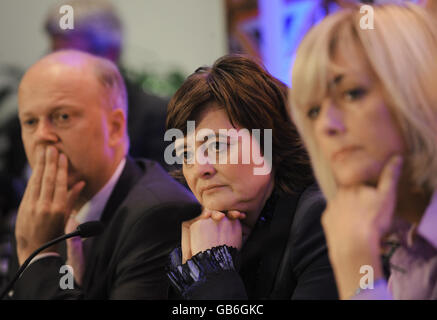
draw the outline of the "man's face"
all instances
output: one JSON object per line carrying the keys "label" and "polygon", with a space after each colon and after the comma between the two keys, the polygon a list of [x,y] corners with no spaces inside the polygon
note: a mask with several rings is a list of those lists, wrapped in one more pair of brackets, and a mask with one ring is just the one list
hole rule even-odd
{"label": "man's face", "polygon": [[81,64],[63,64],[55,62],[34,66],[23,78],[19,91],[19,116],[22,129],[22,137],[27,157],[32,168],[35,163],[37,147],[52,145],[67,156],[68,162],[68,188],[81,180],[85,180],[88,192],[94,193],[104,185],[114,157],[109,141],[109,133],[110,129],[108,119],[109,112],[105,105],[107,101],[104,90],[94,76],[92,67]]}

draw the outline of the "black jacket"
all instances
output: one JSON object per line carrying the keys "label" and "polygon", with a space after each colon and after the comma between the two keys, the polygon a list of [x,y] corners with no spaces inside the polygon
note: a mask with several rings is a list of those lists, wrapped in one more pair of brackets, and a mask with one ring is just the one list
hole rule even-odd
{"label": "black jacket", "polygon": [[180,262],[180,249],[172,251],[168,275],[176,291],[186,299],[327,299],[337,299],[338,295],[332,269],[330,265],[324,233],[320,221],[321,215],[325,208],[325,202],[317,186],[313,185],[297,195],[272,196],[267,202],[256,225],[239,253],[235,249],[227,247],[216,247],[209,251],[198,254],[191,259],[193,263],[183,265],[182,269],[177,267]]}
{"label": "black jacket", "polygon": [[[157,163],[147,160],[134,161],[128,158],[124,169],[105,207],[101,219],[105,226],[105,232],[94,238],[87,256],[82,288],[61,290],[59,282],[62,275],[59,271],[65,260],[59,257],[47,257],[36,261],[29,266],[15,285],[13,299],[74,299],[78,298],[93,299],[167,299],[168,284],[166,280],[165,269],[166,258],[171,250],[180,240],[180,225],[183,220],[191,219],[200,214],[200,206],[192,195],[181,185],[170,177]],[[14,270],[18,270],[16,264]]]}

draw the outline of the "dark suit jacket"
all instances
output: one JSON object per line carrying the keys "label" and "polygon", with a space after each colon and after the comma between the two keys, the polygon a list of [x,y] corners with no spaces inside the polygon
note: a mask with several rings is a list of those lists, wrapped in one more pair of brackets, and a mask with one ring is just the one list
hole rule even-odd
{"label": "dark suit jacket", "polygon": [[323,230],[320,221],[321,215],[325,208],[325,200],[316,185],[307,188],[299,194],[279,197],[274,207],[271,221],[263,224],[259,221],[239,253],[234,259],[234,265],[240,268],[239,272],[233,269],[224,271],[205,272],[206,276],[202,281],[197,281],[182,293],[186,299],[324,299],[337,299],[338,295],[332,269],[330,264]]}
{"label": "dark suit jacket", "polygon": [[104,233],[94,238],[87,256],[82,288],[60,290],[59,281],[64,274],[60,274],[60,267],[65,263],[61,257],[48,257],[34,262],[25,271],[14,287],[14,299],[74,299],[78,298],[93,299],[166,299],[168,287],[164,269],[168,253],[180,240],[180,226],[182,221],[193,218],[200,213],[200,207],[195,199],[184,187],[174,180],[155,162],[148,160],[134,161],[128,158],[125,168],[110,197],[103,212],[101,219],[105,226]]}

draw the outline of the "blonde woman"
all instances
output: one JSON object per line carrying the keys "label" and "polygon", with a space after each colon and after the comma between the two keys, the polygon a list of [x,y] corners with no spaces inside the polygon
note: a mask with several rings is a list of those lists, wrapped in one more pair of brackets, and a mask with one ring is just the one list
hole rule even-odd
{"label": "blonde woman", "polygon": [[[360,29],[361,14],[358,8],[343,10],[329,16],[307,34],[300,46],[292,73],[291,114],[308,149],[317,179],[328,203],[321,220],[326,234],[330,257],[341,299],[437,299],[437,171],[437,28],[431,16],[421,7],[411,4],[374,6],[374,29]],[[391,244],[390,275],[387,283],[380,257],[387,243]]]}

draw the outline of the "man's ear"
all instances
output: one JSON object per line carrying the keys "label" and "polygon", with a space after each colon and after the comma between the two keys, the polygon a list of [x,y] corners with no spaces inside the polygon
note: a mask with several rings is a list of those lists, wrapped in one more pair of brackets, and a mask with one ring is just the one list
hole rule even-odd
{"label": "man's ear", "polygon": [[109,135],[109,144],[112,148],[113,147],[119,144],[121,140],[123,140],[125,136],[126,126],[126,118],[124,112],[120,109],[116,109],[111,111],[110,112],[108,117]]}

